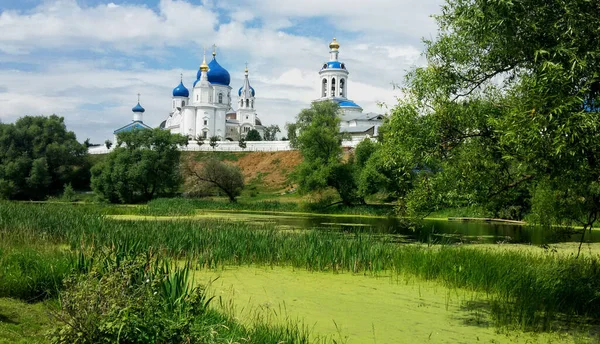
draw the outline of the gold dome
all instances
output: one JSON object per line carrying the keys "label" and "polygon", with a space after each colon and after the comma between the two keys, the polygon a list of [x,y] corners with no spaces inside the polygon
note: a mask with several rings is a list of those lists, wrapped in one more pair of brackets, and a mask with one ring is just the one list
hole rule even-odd
{"label": "gold dome", "polygon": [[334,50],[338,50],[340,46],[340,45],[336,40],[336,38],[333,38],[333,40],[329,45],[330,49]]}
{"label": "gold dome", "polygon": [[206,48],[204,51],[204,58],[202,64],[200,66],[200,70],[203,72],[207,72],[209,68],[206,62]]}

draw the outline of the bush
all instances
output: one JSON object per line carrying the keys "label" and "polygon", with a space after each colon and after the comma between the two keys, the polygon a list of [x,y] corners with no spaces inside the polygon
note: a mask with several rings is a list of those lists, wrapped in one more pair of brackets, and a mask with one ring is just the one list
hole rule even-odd
{"label": "bush", "polygon": [[52,339],[53,343],[185,343],[193,341],[192,325],[194,319],[205,312],[208,304],[202,289],[190,287],[188,279],[189,267],[177,268],[170,272],[169,262],[156,260],[153,264],[150,254],[144,258],[129,259],[113,265],[114,261],[110,261],[111,268],[106,268],[105,264],[96,264],[87,275],[75,275],[65,279],[65,291],[61,294],[62,312],[56,316],[65,324],[56,330]]}
{"label": "bush", "polygon": [[62,200],[68,202],[73,202],[75,199],[76,194],[71,184],[69,183],[67,184],[65,184],[64,189],[62,196]]}

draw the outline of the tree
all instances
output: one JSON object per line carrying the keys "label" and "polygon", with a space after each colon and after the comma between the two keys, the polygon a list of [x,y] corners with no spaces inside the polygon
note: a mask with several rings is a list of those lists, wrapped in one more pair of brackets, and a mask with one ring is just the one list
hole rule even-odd
{"label": "tree", "polygon": [[113,143],[109,140],[107,139],[105,142],[105,147],[108,149],[106,150],[110,150],[111,146],[112,148]]}
{"label": "tree", "polygon": [[215,187],[224,192],[232,203],[236,201],[236,197],[240,195],[244,187],[244,178],[240,168],[234,165],[223,162],[213,158],[210,158],[202,163],[200,167],[198,167],[192,162],[188,162],[187,167],[187,174],[195,180],[195,187],[202,188],[202,183],[207,183]]}
{"label": "tree", "polygon": [[205,143],[204,140],[204,136],[203,136],[199,134],[199,135],[196,136],[196,142],[199,147],[200,147]]}
{"label": "tree", "polygon": [[219,137],[217,136],[211,136],[209,140],[209,144],[213,149],[214,150],[219,144]]}
{"label": "tree", "polygon": [[87,148],[88,148],[93,145],[91,143],[90,141],[90,138],[88,138],[84,141],[83,145]]}
{"label": "tree", "polygon": [[61,193],[65,184],[72,183],[75,188],[85,188],[89,182],[89,164],[87,160],[87,150],[85,146],[77,141],[74,133],[66,129],[64,118],[53,115],[48,117],[40,116],[26,116],[19,119],[13,124],[0,124],[0,198],[27,200],[41,200],[51,195],[57,196]]}
{"label": "tree", "polygon": [[[406,96],[394,110],[384,134],[385,163],[408,175],[414,187],[407,193],[404,206],[425,212],[448,206],[485,205],[497,214],[512,213],[517,217],[531,209],[531,203],[555,205],[544,209],[553,213],[540,214],[543,218],[580,224],[586,230],[592,227],[600,213],[600,118],[598,114],[600,99],[600,40],[589,38],[598,36],[600,2],[581,0],[561,0],[545,3],[533,0],[488,2],[480,0],[457,0],[447,2],[438,18],[439,32],[436,41],[426,41],[427,66],[413,70],[407,78]],[[535,197],[544,197],[546,202],[539,202]]]}
{"label": "tree", "polygon": [[245,138],[241,137],[240,138],[238,144],[240,148],[244,149],[248,146],[247,145]]}
{"label": "tree", "polygon": [[61,197],[63,201],[69,202],[73,202],[75,200],[76,194],[70,183],[69,184],[65,184],[63,192]]}
{"label": "tree", "polygon": [[281,131],[278,125],[271,125],[267,127],[265,127],[264,132],[264,140],[267,141],[275,141],[276,139],[276,134],[281,132]]}
{"label": "tree", "polygon": [[325,189],[331,187],[337,191],[344,204],[350,205],[360,200],[356,192],[356,184],[353,171],[352,162],[343,162],[341,141],[348,135],[340,131],[339,106],[333,102],[314,102],[309,109],[304,109],[298,114],[296,123],[288,125],[288,131],[291,127],[297,135],[291,136],[290,145],[294,148],[299,149],[303,157],[303,162],[299,164],[293,174],[293,178],[298,182],[299,192],[303,193]]}
{"label": "tree", "polygon": [[246,135],[246,140],[249,141],[261,141],[262,139],[259,132],[257,130],[253,129],[250,129]]}
{"label": "tree", "polygon": [[96,194],[113,203],[132,203],[148,201],[157,195],[170,194],[177,192],[182,182],[182,176],[179,169],[180,146],[188,143],[187,137],[159,129],[150,130],[135,130],[118,134],[116,148],[107,156],[106,160],[92,168],[92,188]]}
{"label": "tree", "polygon": [[296,138],[297,134],[297,128],[296,123],[286,123],[285,128],[287,132],[287,140],[292,141]]}

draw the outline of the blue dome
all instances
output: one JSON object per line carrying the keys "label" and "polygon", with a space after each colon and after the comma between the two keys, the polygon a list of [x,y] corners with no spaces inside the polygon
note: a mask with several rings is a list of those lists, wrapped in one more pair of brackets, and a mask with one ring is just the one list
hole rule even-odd
{"label": "blue dome", "polygon": [[331,68],[340,69],[346,69],[344,63],[337,61],[329,61],[323,65],[322,69],[327,69]]}
{"label": "blue dome", "polygon": [[175,88],[174,88],[172,93],[173,97],[189,97],[189,93],[188,89],[184,86],[182,82],[180,82],[180,84]]}
{"label": "blue dome", "polygon": [[132,108],[133,113],[134,112],[138,112],[143,113],[145,112],[145,109],[141,106],[139,102],[138,102],[136,106]]}
{"label": "blue dome", "polygon": [[336,100],[338,103],[340,107],[361,107],[352,101],[348,100],[347,100]]}
{"label": "blue dome", "polygon": [[[255,97],[255,91],[253,87],[251,86],[250,85],[251,92],[253,97]],[[242,96],[241,95],[243,89],[243,85],[242,88],[241,86],[238,92],[238,96]]]}
{"label": "blue dome", "polygon": [[208,80],[211,84],[216,84],[229,86],[230,82],[230,75],[228,71],[219,65],[214,56],[212,60],[208,65],[209,69],[207,76]]}

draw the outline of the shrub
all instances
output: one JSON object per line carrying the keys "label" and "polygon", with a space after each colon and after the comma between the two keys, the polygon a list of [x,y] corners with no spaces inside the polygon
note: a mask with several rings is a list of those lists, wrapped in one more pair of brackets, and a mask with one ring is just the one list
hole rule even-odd
{"label": "shrub", "polygon": [[65,184],[64,189],[62,196],[62,200],[68,202],[73,202],[75,199],[76,194],[72,187],[73,186],[69,183],[67,184]]}
{"label": "shrub", "polygon": [[205,312],[209,301],[205,299],[203,289],[190,287],[188,277],[189,267],[177,268],[171,272],[169,262],[157,260],[152,263],[152,256],[124,260],[117,264],[110,263],[111,268],[107,269],[105,264],[96,264],[87,275],[75,275],[65,279],[65,290],[61,295],[62,311],[56,316],[65,324],[56,330],[52,339],[53,343],[185,343],[192,341],[192,320]]}

